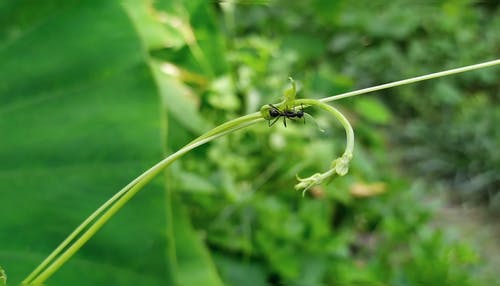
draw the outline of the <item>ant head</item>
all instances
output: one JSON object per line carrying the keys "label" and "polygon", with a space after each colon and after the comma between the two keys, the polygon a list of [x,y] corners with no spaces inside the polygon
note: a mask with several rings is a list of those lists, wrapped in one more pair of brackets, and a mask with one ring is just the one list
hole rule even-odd
{"label": "ant head", "polygon": [[302,118],[304,116],[303,105],[302,103],[301,106],[300,110],[297,111],[296,114],[298,118]]}
{"label": "ant head", "polygon": [[304,113],[302,109],[296,112],[296,116],[299,118],[302,118],[304,115]]}
{"label": "ant head", "polygon": [[276,109],[272,108],[270,109],[269,110],[269,115],[272,117],[276,117],[280,116],[280,111]]}
{"label": "ant head", "polygon": [[280,110],[278,108],[271,104],[269,104],[270,108],[269,111],[269,115],[274,118],[275,117],[281,116],[282,114]]}

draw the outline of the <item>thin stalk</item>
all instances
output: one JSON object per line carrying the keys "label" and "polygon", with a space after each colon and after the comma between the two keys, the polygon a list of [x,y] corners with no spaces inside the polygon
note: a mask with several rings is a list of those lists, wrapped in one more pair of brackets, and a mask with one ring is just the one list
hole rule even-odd
{"label": "thin stalk", "polygon": [[51,254],[39,265],[35,269],[23,282],[23,284],[27,284],[37,276],[42,270],[46,268],[48,264],[64,250],[69,244],[72,241],[93,221],[112,204],[126,193],[132,187],[146,175],[143,174],[132,181],[109,199],[103,204],[80,224]]}
{"label": "thin stalk", "polygon": [[[23,284],[29,284],[40,285],[46,280],[66,262],[71,257],[127,202],[150,181],[163,170],[186,153],[197,147],[222,136],[235,131],[249,126],[263,120],[260,116],[260,113],[253,113],[225,123],[207,132],[176,152],[172,154],[149,169],[131,182],[100,207],[92,214],[55,249],[23,282]],[[76,240],[74,239],[88,226],[87,230],[80,235]],[[62,249],[66,249],[61,255]],[[75,240],[71,245],[70,242]]]}
{"label": "thin stalk", "polygon": [[333,96],[320,99],[320,101],[325,102],[331,102],[340,99],[354,96],[376,91],[413,83],[427,80],[470,71],[500,64],[500,59],[494,60],[482,63],[448,70],[429,74],[425,75],[397,81],[380,85],[362,89],[350,92],[340,94]]}

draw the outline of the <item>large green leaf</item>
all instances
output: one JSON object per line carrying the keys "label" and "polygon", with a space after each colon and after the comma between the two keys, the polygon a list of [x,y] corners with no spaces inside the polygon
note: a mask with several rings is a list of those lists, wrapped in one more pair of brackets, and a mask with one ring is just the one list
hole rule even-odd
{"label": "large green leaf", "polygon": [[[7,272],[10,283],[17,284],[81,221],[93,210],[134,177],[162,157],[161,132],[160,100],[140,41],[122,6],[112,1],[54,1],[41,4],[35,1],[13,1],[0,4],[0,75],[2,79],[0,86],[0,196],[0,264]],[[174,211],[174,218],[165,214],[165,206],[171,202],[165,199],[163,182],[157,180],[128,205],[49,281],[49,285],[162,285],[190,281],[220,283],[204,247],[194,232],[184,211]],[[129,1],[126,9],[143,8],[143,2]],[[165,227],[167,219],[176,224]],[[145,24],[135,19],[135,26]],[[149,23],[139,31],[148,30]]]}
{"label": "large green leaf", "polygon": [[[153,78],[136,32],[120,4],[112,1],[46,1],[12,1],[0,4],[0,77],[0,137],[0,264],[7,273],[10,283],[17,284],[80,222],[92,211],[134,177],[161,158],[160,115],[159,100]],[[161,181],[157,180],[121,211],[49,281],[49,285],[164,285],[174,280],[166,274],[168,267],[165,225],[166,221],[164,191]],[[189,222],[184,219],[185,225],[180,227],[189,229]]]}

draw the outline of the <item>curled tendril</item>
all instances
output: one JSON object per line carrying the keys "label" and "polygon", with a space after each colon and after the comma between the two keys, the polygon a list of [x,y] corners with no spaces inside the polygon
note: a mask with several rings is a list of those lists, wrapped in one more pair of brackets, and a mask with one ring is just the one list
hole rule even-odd
{"label": "curled tendril", "polygon": [[335,176],[343,176],[348,173],[350,160],[353,158],[354,142],[354,133],[352,127],[346,117],[334,107],[314,99],[300,99],[294,101],[295,105],[313,106],[321,108],[337,118],[340,121],[344,128],[346,133],[346,147],[344,153],[339,157],[333,160],[328,171],[321,173],[316,173],[309,177],[305,178],[301,178],[297,177],[299,181],[294,187],[298,190],[303,190],[303,196],[307,190],[314,186],[322,183],[327,179],[331,179]]}

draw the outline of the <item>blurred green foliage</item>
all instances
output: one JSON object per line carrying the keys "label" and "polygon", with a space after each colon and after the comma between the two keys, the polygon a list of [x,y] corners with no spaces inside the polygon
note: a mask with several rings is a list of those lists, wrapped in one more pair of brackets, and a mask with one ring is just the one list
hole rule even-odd
{"label": "blurred green foliage", "polygon": [[[270,129],[258,127],[222,139],[188,157],[174,176],[181,179],[177,184],[190,208],[195,226],[204,232],[222,276],[231,285],[245,284],[249,271],[255,279],[252,284],[321,285],[348,285],[355,283],[370,285],[474,285],[473,269],[479,258],[465,244],[451,241],[446,235],[429,227],[428,222],[433,210],[426,205],[424,187],[407,182],[397,170],[401,160],[390,153],[395,144],[406,161],[416,148],[438,148],[424,158],[413,157],[407,166],[422,164],[422,160],[450,156],[477,168],[468,172],[493,172],[498,164],[491,155],[497,152],[482,149],[482,143],[489,140],[489,146],[498,146],[496,138],[475,136],[479,142],[469,149],[488,157],[488,165],[478,164],[477,157],[451,153],[439,145],[453,144],[453,136],[467,136],[458,125],[453,131],[443,128],[450,121],[434,121],[448,107],[448,115],[462,113],[456,109],[478,110],[465,103],[467,97],[476,98],[478,89],[487,96],[497,91],[498,70],[488,70],[469,75],[388,91],[383,99],[374,95],[344,101],[342,107],[354,121],[358,143],[354,162],[349,176],[313,190],[309,198],[302,201],[293,190],[293,174],[309,174],[323,168],[341,150],[344,143],[341,129],[325,128],[329,124],[323,114],[313,114],[321,128],[329,131],[325,134],[319,132],[312,121],[308,126]],[[211,5],[192,0],[184,6],[179,3],[164,10],[171,15],[180,15],[179,10],[191,9],[189,15],[199,15],[211,7],[220,15],[190,22],[203,50],[214,51],[209,45],[224,46],[216,55],[209,53],[196,65],[196,54],[189,44],[177,49],[159,49],[152,52],[154,59],[175,64],[179,68],[207,77],[207,83],[192,81],[181,73],[170,78],[199,96],[195,103],[206,121],[217,123],[254,110],[266,103],[279,101],[288,74],[300,81],[300,96],[317,98],[353,89],[494,58],[498,53],[498,38],[494,30],[498,19],[496,7],[456,1],[437,3],[394,2],[310,1],[293,2],[275,1],[266,5],[240,5],[229,2]],[[452,179],[459,170],[451,161],[447,167],[432,173],[438,178]],[[206,70],[202,62],[215,59],[229,64],[230,70]],[[408,136],[409,124],[422,124],[428,133],[416,131],[417,137]],[[495,184],[491,181],[474,192],[480,197]],[[172,116],[169,122],[182,125],[185,118]],[[212,43],[202,41],[208,32],[213,34]],[[471,117],[469,125],[472,132],[477,121]],[[215,34],[212,20],[222,26]],[[470,90],[470,80],[476,83],[474,94]],[[482,133],[495,132],[489,124]],[[433,139],[438,135],[451,141]],[[171,129],[171,138],[179,129]],[[226,35],[222,45],[220,33]]]}
{"label": "blurred green foliage", "polygon": [[[128,1],[120,5],[112,1],[6,2],[0,5],[0,64],[1,132],[7,135],[0,141],[2,209],[0,227],[0,263],[13,283],[17,283],[88,213],[142,170],[211,127],[279,100],[290,76],[299,81],[299,97],[318,98],[358,88],[496,58],[500,47],[498,3],[463,1],[242,1]],[[49,285],[103,284],[108,285],[372,285],[492,285],[492,280],[474,275],[481,260],[469,245],[428,224],[437,206],[429,202],[427,186],[408,176],[410,169],[450,183],[452,189],[479,200],[492,200],[498,193],[499,92],[499,69],[484,70],[385,91],[383,98],[375,94],[344,100],[336,104],[354,124],[357,145],[349,175],[310,190],[304,199],[294,188],[296,174],[305,176],[324,169],[342,151],[345,143],[342,127],[323,114],[307,109],[315,118],[286,127],[263,124],[229,135],[190,153],[134,200],[49,281]]]}

